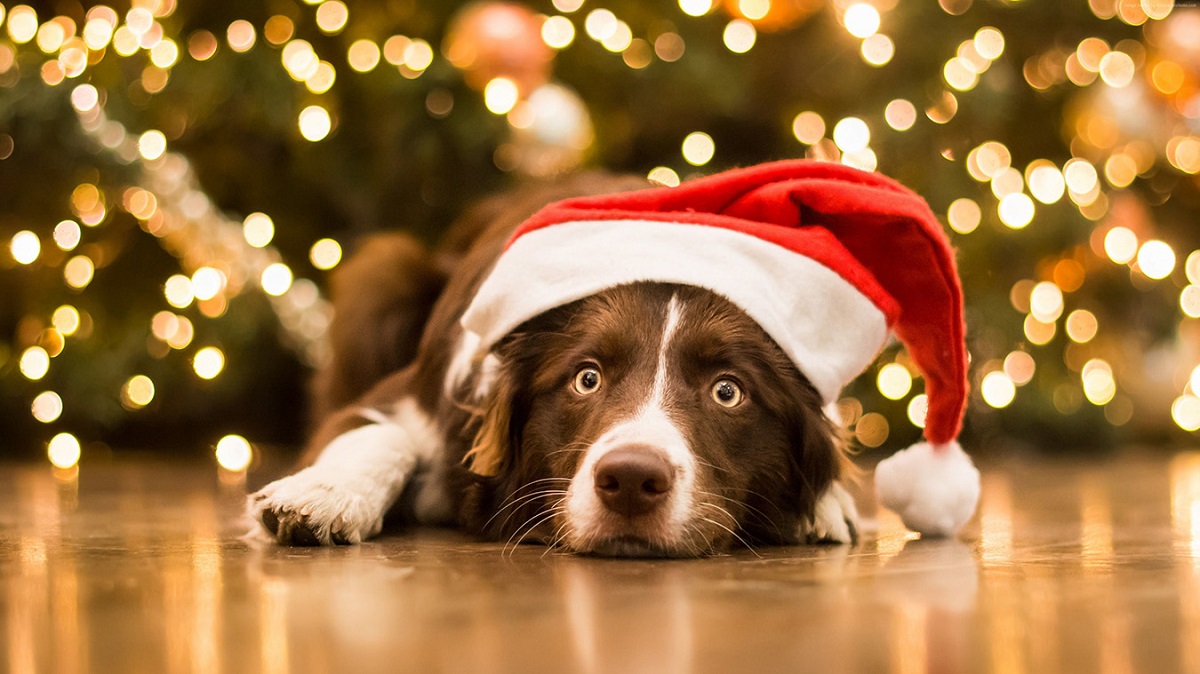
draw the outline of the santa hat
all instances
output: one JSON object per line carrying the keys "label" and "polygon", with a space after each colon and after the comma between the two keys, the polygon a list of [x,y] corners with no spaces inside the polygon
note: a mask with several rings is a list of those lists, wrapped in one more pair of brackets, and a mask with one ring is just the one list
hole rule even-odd
{"label": "santa hat", "polygon": [[517,229],[462,318],[469,362],[477,362],[501,339],[525,321],[548,310],[621,284],[643,281],[666,282],[702,287],[729,299],[762,326],[817,389],[827,405],[837,401],[841,389],[873,362],[892,331],[906,346],[914,364],[925,378],[928,404],[923,441],[881,462],[876,471],[877,492],[883,504],[899,513],[907,527],[927,535],[951,535],[972,516],[978,499],[980,475],[957,442],[968,393],[961,287],[947,236],[926,203],[913,192],[886,177],[836,164],[795,160],[760,165],[689,181],[677,187],[569,199],[546,206]]}

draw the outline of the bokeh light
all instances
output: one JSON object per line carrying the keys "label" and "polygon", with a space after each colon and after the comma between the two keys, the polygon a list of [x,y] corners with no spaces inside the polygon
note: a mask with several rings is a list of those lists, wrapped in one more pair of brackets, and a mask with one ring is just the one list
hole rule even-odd
{"label": "bokeh light", "polygon": [[1104,251],[1111,261],[1118,264],[1125,264],[1133,260],[1138,252],[1138,240],[1136,234],[1128,228],[1117,226],[1108,231],[1104,238]]}
{"label": "bokeh light", "polygon": [[36,396],[33,400],[31,406],[31,412],[33,417],[39,422],[48,424],[57,420],[65,409],[60,395],[53,391],[44,391]]}
{"label": "bokeh light", "polygon": [[1170,275],[1176,266],[1176,257],[1172,248],[1164,241],[1152,240],[1144,243],[1137,252],[1137,261],[1139,270],[1149,278],[1157,280],[1163,279]]}
{"label": "bokeh light", "polygon": [[874,34],[879,30],[881,23],[881,18],[878,10],[872,5],[865,3],[857,3],[848,7],[843,16],[843,23],[847,31],[852,35],[859,38],[865,38]]}
{"label": "bokeh light", "polygon": [[485,107],[491,112],[498,115],[506,114],[511,111],[519,100],[519,89],[513,80],[503,77],[491,79],[486,85],[484,91],[484,97]]}
{"label": "bokeh light", "polygon": [[63,432],[55,435],[49,442],[47,446],[47,455],[50,462],[54,467],[61,469],[68,469],[77,465],[81,457],[81,445],[77,438],[69,433]]}
{"label": "bokeh light", "polygon": [[253,457],[251,444],[243,437],[234,433],[223,437],[217,442],[214,453],[217,462],[220,467],[228,471],[239,472],[245,471],[249,466]]}
{"label": "bokeh light", "polygon": [[799,142],[811,145],[816,143],[824,136],[826,128],[824,120],[818,112],[806,111],[798,114],[793,120],[792,128],[793,134]]}
{"label": "bokeh light", "polygon": [[201,379],[210,380],[218,376],[225,367],[225,354],[218,348],[209,346],[199,349],[195,354],[193,358],[193,367],[194,371]]}
{"label": "bokeh light", "polygon": [[10,244],[10,251],[14,260],[20,264],[25,265],[31,264],[39,258],[41,251],[41,242],[38,236],[32,231],[24,230],[16,233],[12,238]]}
{"label": "bokeh light", "polygon": [[1065,323],[1066,333],[1071,340],[1078,343],[1087,343],[1095,337],[1098,331],[1098,320],[1092,312],[1084,309],[1078,309],[1069,314]]}
{"label": "bokeh light", "polygon": [[877,376],[877,386],[881,394],[886,398],[893,400],[899,400],[905,397],[911,390],[913,381],[910,373],[904,366],[898,363],[888,363],[881,368]]}
{"label": "bokeh light", "polygon": [[743,19],[734,19],[727,24],[723,33],[723,42],[727,49],[734,53],[741,54],[749,52],[754,46],[757,40],[757,31],[752,23]]}
{"label": "bokeh light", "polygon": [[982,214],[980,207],[976,202],[968,198],[960,198],[952,202],[947,212],[948,221],[952,229],[961,234],[968,234],[975,230],[981,222]]}
{"label": "bokeh light", "polygon": [[864,121],[855,117],[846,117],[835,124],[832,134],[833,139],[838,148],[845,152],[853,152],[862,150],[868,147],[871,138],[870,129]]}
{"label": "bokeh light", "polygon": [[269,265],[264,269],[260,277],[260,285],[265,293],[272,296],[280,296],[287,292],[292,285],[293,281],[293,273],[287,265],[278,262]]}
{"label": "bokeh light", "polygon": [[984,376],[980,386],[980,391],[985,403],[994,408],[1004,408],[1011,404],[1015,398],[1016,386],[1006,373],[999,371],[993,371]]}
{"label": "bokeh light", "polygon": [[322,270],[330,270],[337,266],[340,262],[342,258],[342,248],[338,242],[330,238],[324,238],[315,242],[310,249],[309,257],[312,264],[315,268]]}
{"label": "bokeh light", "polygon": [[121,403],[128,409],[139,409],[148,405],[153,401],[155,394],[155,387],[153,382],[149,377],[139,374],[131,377],[126,381],[121,391]]}
{"label": "bokeh light", "polygon": [[302,137],[311,142],[317,142],[326,138],[332,129],[332,120],[327,110],[319,105],[311,105],[304,108],[298,116],[298,125]]}
{"label": "bokeh light", "polygon": [[1184,394],[1175,399],[1171,406],[1171,415],[1174,422],[1182,429],[1189,432],[1200,430],[1200,398],[1190,394]]}
{"label": "bokeh light", "polygon": [[1081,378],[1085,397],[1093,404],[1099,406],[1105,405],[1112,400],[1116,393],[1116,385],[1111,366],[1108,362],[1102,359],[1096,358],[1087,362],[1081,370]]}
{"label": "bokeh light", "polygon": [[272,219],[264,213],[256,212],[246,216],[243,222],[243,236],[247,243],[256,248],[262,248],[268,245],[274,237],[275,229]]}
{"label": "bokeh light", "polygon": [[715,144],[712,138],[706,133],[697,131],[686,136],[682,144],[682,157],[690,164],[694,166],[702,166],[711,161],[715,153]]}
{"label": "bokeh light", "polygon": [[928,409],[928,398],[926,394],[918,394],[911,399],[906,408],[906,414],[910,422],[917,428],[924,428],[925,426]]}

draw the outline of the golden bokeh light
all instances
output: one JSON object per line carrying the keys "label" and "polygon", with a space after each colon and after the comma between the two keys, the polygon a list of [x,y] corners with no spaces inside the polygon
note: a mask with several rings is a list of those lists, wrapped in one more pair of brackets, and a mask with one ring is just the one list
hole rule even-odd
{"label": "golden bokeh light", "polygon": [[297,39],[287,42],[281,52],[281,62],[292,79],[302,82],[314,74],[319,66],[320,60],[310,43],[304,40]]}
{"label": "golden bokeh light", "polygon": [[1092,312],[1084,309],[1078,309],[1068,314],[1065,324],[1066,333],[1071,340],[1078,343],[1087,343],[1095,337],[1098,331],[1098,320]]}
{"label": "golden bokeh light", "polygon": [[974,88],[978,82],[978,74],[970,66],[969,62],[959,57],[950,58],[944,65],[942,72],[944,81],[952,88],[959,91],[968,91]]}
{"label": "golden bokeh light", "polygon": [[95,109],[99,102],[99,92],[92,84],[81,84],[72,90],[70,98],[72,105],[77,112],[84,113]]}
{"label": "golden bokeh light", "polygon": [[1182,429],[1189,432],[1200,430],[1200,399],[1192,394],[1184,394],[1175,399],[1171,406],[1171,416],[1176,425]]}
{"label": "golden bokeh light", "polygon": [[974,200],[967,198],[960,198],[952,202],[947,211],[948,222],[953,230],[961,234],[968,234],[974,231],[981,222],[982,212],[979,206]]}
{"label": "golden bokeh light", "polygon": [[332,128],[332,121],[328,112],[324,107],[317,105],[311,105],[304,108],[298,116],[298,126],[302,137],[311,142],[318,142],[327,137]]}
{"label": "golden bokeh light", "polygon": [[245,471],[249,466],[253,457],[252,448],[250,444],[244,437],[234,434],[223,436],[216,444],[214,455],[219,466],[227,471],[240,472]]}
{"label": "golden bokeh light", "polygon": [[134,410],[142,408],[150,404],[153,400],[155,393],[155,387],[153,382],[148,376],[138,374],[131,377],[126,381],[121,390],[121,403],[127,409]]}
{"label": "golden bokeh light", "polygon": [[211,300],[223,291],[227,282],[226,275],[221,271],[213,267],[206,266],[196,269],[191,278],[191,292],[197,300]]}
{"label": "golden bokeh light", "polygon": [[989,60],[994,61],[1002,55],[1005,47],[1005,39],[1002,33],[998,29],[988,26],[980,28],[975,34],[973,41],[976,50],[980,55]]}
{"label": "golden bokeh light", "polygon": [[280,296],[286,293],[291,287],[294,279],[292,271],[287,265],[278,262],[267,266],[260,275],[260,285],[265,293],[272,296]]}
{"label": "golden bokeh light", "polygon": [[57,246],[64,251],[71,251],[79,245],[82,237],[82,231],[79,225],[73,221],[69,220],[65,220],[58,223],[53,231],[53,237]]}
{"label": "golden bokeh light", "polygon": [[864,2],[860,2],[847,7],[842,19],[845,29],[852,35],[859,38],[866,38],[874,34],[879,30],[881,23],[881,17],[878,10],[873,6]]}
{"label": "golden bokeh light", "polygon": [[713,0],[678,0],[678,4],[681,10],[687,15],[693,17],[699,17],[704,15],[711,11],[713,6]]}
{"label": "golden bokeh light", "polygon": [[167,302],[173,307],[181,309],[190,306],[195,298],[192,281],[189,277],[177,274],[168,278],[164,284],[164,296]]}
{"label": "golden bokeh light", "polygon": [[654,40],[654,51],[656,56],[665,62],[672,63],[679,60],[683,55],[686,49],[686,44],[682,37],[676,33],[668,31],[661,34]]}
{"label": "golden bokeh light", "polygon": [[47,458],[53,466],[60,469],[68,469],[76,466],[81,457],[81,444],[75,436],[65,431],[54,436],[47,444]]}
{"label": "golden bokeh light", "polygon": [[1036,284],[1030,294],[1030,312],[1038,320],[1044,323],[1052,323],[1060,317],[1064,308],[1064,298],[1061,290],[1054,282],[1045,281]]}
{"label": "golden bokeh light", "polygon": [[647,176],[648,180],[659,185],[670,187],[677,187],[680,183],[680,178],[677,172],[668,167],[659,166],[652,169]]}
{"label": "golden bokeh light", "polygon": [[1152,240],[1144,243],[1139,249],[1137,255],[1138,270],[1150,279],[1160,280],[1169,276],[1175,268],[1176,262],[1176,256],[1170,245],[1165,242],[1157,240]]}
{"label": "golden bokeh light", "polygon": [[7,31],[10,38],[15,44],[25,44],[34,39],[38,29],[38,20],[36,12],[33,8],[27,5],[17,5],[8,10]]}
{"label": "golden bokeh light", "polygon": [[570,45],[574,40],[576,32],[574,25],[569,18],[560,15],[547,18],[541,27],[541,36],[546,45],[559,50],[564,49]]}
{"label": "golden bokeh light", "polygon": [[1024,182],[1021,173],[1013,167],[1009,167],[992,176],[990,183],[992,192],[999,200],[1008,195],[1021,192],[1024,188]]}
{"label": "golden bokeh light", "polygon": [[305,86],[311,93],[318,94],[322,94],[328,92],[332,87],[336,80],[336,71],[332,64],[326,61],[319,61],[316,69],[309,77],[305,79]]}
{"label": "golden bokeh light", "polygon": [[1031,163],[1031,167],[1028,171],[1026,179],[1029,185],[1030,192],[1035,199],[1044,204],[1052,204],[1058,202],[1065,195],[1066,182],[1061,171],[1053,164],[1044,159],[1035,165]]}
{"label": "golden bokeh light", "polygon": [[310,261],[315,268],[322,270],[330,270],[337,266],[341,261],[343,252],[341,246],[336,240],[329,238],[322,238],[314,243],[310,249],[309,255]]}
{"label": "golden bokeh light", "polygon": [[1066,163],[1063,170],[1065,181],[1071,192],[1081,195],[1088,194],[1098,186],[1098,174],[1094,166],[1085,160],[1077,158],[1073,158]]}
{"label": "golden bokeh light", "polygon": [[190,57],[197,61],[206,61],[212,58],[216,53],[219,43],[215,35],[206,30],[200,30],[191,34],[188,39],[188,53]]}
{"label": "golden bokeh light", "polygon": [[1015,398],[1016,387],[1012,379],[1004,371],[993,371],[984,376],[980,386],[980,392],[986,404],[997,409],[1006,407],[1012,403]]}
{"label": "golden bokeh light", "polygon": [[294,24],[289,17],[282,15],[274,15],[265,22],[263,30],[263,34],[266,40],[272,45],[279,46],[284,44],[293,37],[295,30]]}
{"label": "golden bokeh light", "polygon": [[90,257],[83,255],[79,255],[69,259],[65,265],[63,271],[64,279],[70,287],[80,290],[87,287],[94,278],[95,268],[94,264]]}
{"label": "golden bokeh light", "polygon": [[897,131],[906,131],[911,128],[915,124],[917,117],[917,109],[913,103],[905,99],[894,99],[888,103],[885,109],[885,121],[891,128]]}
{"label": "golden bokeh light", "polygon": [[485,107],[494,114],[501,115],[506,114],[514,108],[519,99],[519,90],[515,82],[511,78],[499,77],[491,80],[485,85],[484,94]]}
{"label": "golden bokeh light", "polygon": [[41,253],[41,242],[39,237],[34,232],[27,230],[23,230],[16,233],[12,238],[9,246],[11,255],[16,262],[23,265],[27,265],[31,264],[37,260]]}
{"label": "golden bokeh light", "polygon": [[164,38],[150,50],[150,60],[157,68],[168,69],[175,65],[179,56],[179,49],[177,44],[172,40],[168,38]]}
{"label": "golden bokeh light", "polygon": [[78,310],[74,307],[70,305],[61,305],[52,314],[51,319],[51,323],[58,332],[65,336],[71,336],[77,332],[81,324],[81,316]]}
{"label": "golden bokeh light", "polygon": [[1136,234],[1128,228],[1117,226],[1108,231],[1104,238],[1104,251],[1111,261],[1118,264],[1125,264],[1133,260],[1138,252],[1138,240]]}
{"label": "golden bokeh light", "polygon": [[373,41],[366,39],[360,39],[351,44],[347,52],[347,61],[349,66],[357,72],[364,73],[373,70],[379,63],[381,59],[381,52],[379,46]]}
{"label": "golden bokeh light", "polygon": [[812,111],[805,111],[798,114],[793,120],[792,127],[793,135],[802,143],[813,145],[824,136],[826,128],[824,120],[820,114]]}
{"label": "golden bokeh light", "polygon": [[581,8],[584,3],[584,0],[552,0],[552,4],[558,11],[566,13],[571,13],[576,11]]}
{"label": "golden bokeh light", "polygon": [[193,357],[193,370],[201,379],[210,380],[218,376],[225,367],[225,354],[218,348],[209,346],[199,349]]}
{"label": "golden bokeh light", "polygon": [[31,414],[37,421],[47,424],[52,423],[60,418],[64,408],[63,402],[60,396],[54,391],[43,391],[34,398],[31,404]]}
{"label": "golden bokeh light", "polygon": [[1035,213],[1035,207],[1032,199],[1023,193],[1010,193],[1000,199],[997,210],[1001,222],[1006,226],[1012,229],[1023,229],[1031,223]]}
{"label": "golden bokeh light", "polygon": [[855,425],[855,438],[862,445],[868,447],[878,447],[886,441],[890,431],[887,419],[881,413],[871,412],[863,415]]}
{"label": "golden bokeh light", "polygon": [[1200,392],[1200,365],[1199,365],[1193,369],[1189,376],[1188,384],[1193,392]]}
{"label": "golden bokeh light", "polygon": [[155,130],[150,130],[145,132],[139,137],[138,144],[138,150],[140,155],[145,159],[151,161],[160,158],[166,151],[167,143],[165,135],[161,131]]}
{"label": "golden bokeh light", "polygon": [[913,380],[907,368],[898,363],[888,363],[881,368],[877,376],[877,388],[884,397],[893,400],[899,400],[905,397],[911,391]]}
{"label": "golden bokeh light", "polygon": [[332,35],[339,33],[345,28],[349,18],[348,6],[339,0],[327,0],[319,5],[315,17],[318,28],[325,34]]}
{"label": "golden bokeh light", "polygon": [[256,41],[256,33],[253,25],[248,21],[239,19],[232,22],[228,27],[226,32],[227,42],[232,50],[238,53],[244,53],[252,49]]}
{"label": "golden bokeh light", "polygon": [[926,419],[928,410],[928,399],[927,395],[922,393],[915,396],[910,400],[906,408],[906,415],[910,422],[917,428],[925,428]]}
{"label": "golden bokeh light", "polygon": [[1099,75],[1106,84],[1114,88],[1122,88],[1128,86],[1132,81],[1136,71],[1136,66],[1131,56],[1121,51],[1111,51],[1103,56],[1099,65]]}
{"label": "golden bokeh light", "polygon": [[1193,250],[1187,257],[1185,261],[1185,271],[1188,281],[1193,284],[1200,284],[1200,250]]}
{"label": "golden bokeh light", "polygon": [[1097,357],[1087,362],[1081,370],[1081,378],[1084,394],[1087,400],[1094,405],[1101,406],[1105,405],[1112,400],[1116,393],[1116,385],[1111,366],[1108,362]]}
{"label": "golden bokeh light", "polygon": [[629,25],[623,21],[618,21],[616,25],[616,29],[605,38],[600,41],[602,46],[607,50],[614,53],[621,53],[631,46],[633,39],[632,31]]}
{"label": "golden bokeh light", "polygon": [[1032,313],[1026,316],[1023,325],[1023,330],[1027,340],[1032,344],[1041,346],[1047,344],[1052,341],[1057,331],[1057,325],[1053,322],[1043,322],[1037,319]]}
{"label": "golden bokeh light", "polygon": [[1036,370],[1036,363],[1034,359],[1029,353],[1022,351],[1012,351],[1005,357],[1003,364],[1003,371],[1013,382],[1017,386],[1023,386],[1031,381]]}
{"label": "golden bokeh light", "polygon": [[256,248],[262,248],[268,245],[274,237],[275,229],[272,219],[264,213],[256,212],[246,216],[243,222],[243,236],[247,243]]}
{"label": "golden bokeh light", "polygon": [[698,131],[688,134],[682,143],[681,150],[683,158],[690,164],[694,166],[702,166],[711,161],[715,154],[715,143],[709,134]]}
{"label": "golden bokeh light", "polygon": [[431,45],[426,41],[419,39],[414,39],[409,42],[405,48],[403,54],[403,65],[415,73],[418,74],[428,68],[432,63],[434,56],[434,52]]}
{"label": "golden bokeh light", "polygon": [[757,31],[752,23],[744,19],[733,19],[726,26],[723,33],[723,42],[726,48],[733,53],[742,54],[749,52],[754,46],[757,40]]}
{"label": "golden bokeh light", "polygon": [[1187,316],[1191,318],[1200,318],[1200,286],[1192,284],[1190,284],[1181,291],[1179,299],[1180,310]]}
{"label": "golden bokeh light", "polygon": [[1179,91],[1184,84],[1186,75],[1184,69],[1174,61],[1165,60],[1157,63],[1151,70],[1151,80],[1155,88],[1163,94],[1172,95]]}
{"label": "golden bokeh light", "polygon": [[864,61],[873,66],[883,66],[891,61],[895,53],[895,45],[892,39],[880,33],[876,33],[863,40],[859,50]]}
{"label": "golden bokeh light", "polygon": [[23,351],[18,363],[18,367],[23,376],[32,381],[36,381],[45,377],[49,370],[50,362],[50,357],[47,351],[43,347],[35,345],[27,348]]}
{"label": "golden bokeh light", "polygon": [[595,9],[588,13],[584,23],[585,31],[590,38],[598,42],[601,42],[612,35],[617,31],[618,23],[617,17],[608,9],[599,8]]}
{"label": "golden bokeh light", "polygon": [[833,141],[842,152],[853,152],[866,149],[870,143],[871,135],[868,125],[861,119],[854,117],[848,117],[838,121],[833,128],[832,135]]}

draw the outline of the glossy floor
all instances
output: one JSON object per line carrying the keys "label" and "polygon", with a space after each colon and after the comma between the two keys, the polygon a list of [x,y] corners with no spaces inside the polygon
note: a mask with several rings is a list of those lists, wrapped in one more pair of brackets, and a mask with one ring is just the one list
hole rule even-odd
{"label": "glossy floor", "polygon": [[605,560],[548,554],[542,549],[478,543],[450,532],[397,533],[359,547],[328,549],[256,548],[239,540],[242,483],[202,466],[138,462],[83,466],[78,475],[56,475],[44,467],[0,466],[0,659],[10,672],[424,672],[1031,672],[1200,672],[1200,452],[1169,457],[1112,459],[1102,463],[1015,461],[986,468],[980,514],[957,541],[913,541],[888,514],[874,518],[876,530],[857,546],[768,549],[694,561]]}

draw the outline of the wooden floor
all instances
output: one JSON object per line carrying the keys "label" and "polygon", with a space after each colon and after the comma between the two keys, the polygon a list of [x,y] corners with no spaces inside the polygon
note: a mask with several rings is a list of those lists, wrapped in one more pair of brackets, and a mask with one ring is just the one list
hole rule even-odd
{"label": "wooden floor", "polygon": [[450,532],[397,533],[358,547],[329,549],[256,548],[241,541],[238,517],[245,485],[206,466],[138,461],[82,466],[77,475],[54,475],[49,467],[0,465],[0,662],[8,672],[232,673],[319,672],[1001,672],[1200,672],[1200,452],[1174,456],[1118,458],[1095,463],[1028,459],[985,466],[982,509],[960,541],[914,541],[890,515],[875,518],[867,539],[858,545],[742,551],[713,559],[686,561],[605,560],[550,554],[538,547],[481,544]]}

